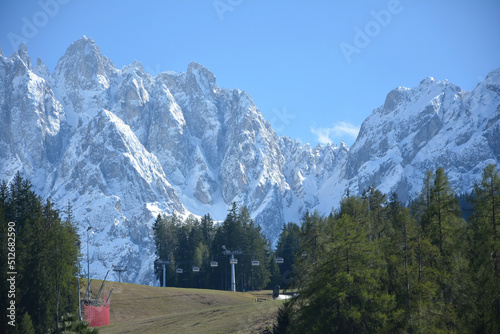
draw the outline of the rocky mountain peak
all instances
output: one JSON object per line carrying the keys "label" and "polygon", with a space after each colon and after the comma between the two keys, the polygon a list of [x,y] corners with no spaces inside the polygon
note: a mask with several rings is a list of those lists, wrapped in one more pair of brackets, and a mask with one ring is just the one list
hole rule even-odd
{"label": "rocky mountain peak", "polygon": [[436,81],[435,78],[432,77],[428,77],[424,79],[419,83],[419,86],[425,86],[433,84]]}
{"label": "rocky mountain peak", "polygon": [[484,81],[484,85],[485,84],[487,89],[498,94],[500,94],[500,68],[494,70],[489,73]]}
{"label": "rocky mountain peak", "polygon": [[487,75],[485,80],[495,80],[500,81],[500,68],[498,68],[493,70]]}
{"label": "rocky mountain peak", "polygon": [[198,86],[205,95],[212,95],[215,89],[217,88],[216,83],[216,78],[214,74],[205,67],[198,63],[193,61],[189,65],[186,73],[187,81],[193,85]]}
{"label": "rocky mountain peak", "polygon": [[125,74],[132,73],[139,73],[142,75],[141,76],[146,74],[146,72],[141,62],[137,60],[134,60],[131,64],[124,66],[121,71]]}
{"label": "rocky mountain peak", "polygon": [[66,82],[69,86],[78,87],[86,90],[101,89],[105,89],[109,87],[110,81],[116,74],[117,70],[112,62],[106,57],[102,55],[99,48],[96,44],[93,39],[84,36],[70,45],[67,49],[64,56],[58,61],[55,71],[55,75]]}
{"label": "rocky mountain peak", "polygon": [[79,39],[74,42],[67,48],[66,53],[67,54],[77,54],[81,53],[86,54],[94,54],[98,57],[101,57],[102,55],[99,48],[93,39],[84,35]]}
{"label": "rocky mountain peak", "polygon": [[34,73],[40,77],[48,81],[50,78],[50,72],[49,70],[43,61],[39,58],[37,58],[37,64],[35,68],[33,70]]}
{"label": "rocky mountain peak", "polygon": [[25,43],[21,43],[18,50],[9,58],[14,61],[16,69],[16,75],[20,75],[24,74],[24,70],[26,69],[28,70],[32,70],[32,67],[31,60],[28,54],[28,50],[26,45]]}
{"label": "rocky mountain peak", "polygon": [[407,95],[408,89],[403,87],[398,87],[387,94],[383,108],[384,113],[389,113],[393,111],[397,108],[397,106],[403,102],[407,99]]}
{"label": "rocky mountain peak", "polygon": [[342,140],[341,141],[339,146],[339,150],[340,149],[347,152],[349,151],[349,148],[346,143]]}

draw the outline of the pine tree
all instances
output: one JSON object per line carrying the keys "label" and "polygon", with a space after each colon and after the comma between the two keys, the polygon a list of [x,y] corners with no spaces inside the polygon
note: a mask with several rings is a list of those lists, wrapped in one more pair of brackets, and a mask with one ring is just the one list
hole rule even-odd
{"label": "pine tree", "polygon": [[20,333],[27,334],[35,334],[35,330],[33,326],[32,320],[29,314],[30,313],[25,312],[22,317],[20,324]]}
{"label": "pine tree", "polygon": [[276,321],[273,325],[273,334],[287,334],[291,333],[291,315],[292,311],[289,303],[285,302],[278,310],[278,312]]}
{"label": "pine tree", "polygon": [[[456,332],[459,327],[459,320],[458,316],[459,310],[463,309],[463,302],[466,298],[461,273],[467,271],[467,263],[464,253],[463,246],[465,242],[465,223],[461,215],[457,199],[449,184],[448,179],[443,168],[438,168],[434,174],[430,172],[427,173],[419,203],[415,205],[417,216],[420,220],[422,229],[419,238],[419,281],[420,295],[421,309],[433,310],[432,315],[425,319],[421,318],[428,328],[433,328],[433,331]],[[438,286],[433,297],[431,290],[434,284],[425,278],[429,275],[433,276]],[[433,246],[439,250],[438,256],[433,251]],[[429,298],[434,299],[434,303],[428,303]]]}
{"label": "pine tree", "polygon": [[73,215],[71,205],[69,202],[66,211],[66,220],[55,225],[52,234],[52,238],[54,241],[53,255],[52,257],[55,274],[56,304],[56,326],[59,326],[60,319],[60,315],[73,311],[77,306],[77,299],[73,297],[74,292],[77,288],[76,276],[80,241],[73,223]]}
{"label": "pine tree", "polygon": [[201,231],[203,238],[203,242],[210,250],[214,235],[214,222],[210,214],[207,214],[202,217],[200,224]]}
{"label": "pine tree", "polygon": [[84,321],[79,321],[77,314],[69,314],[69,313],[62,316],[60,326],[54,329],[48,331],[49,334],[68,333],[89,334],[97,334],[99,329],[90,327],[88,323]]}
{"label": "pine tree", "polygon": [[496,166],[490,164],[483,170],[481,182],[474,187],[475,196],[472,203],[475,210],[470,219],[469,233],[470,237],[469,255],[471,264],[470,277],[473,284],[474,308],[474,315],[473,319],[475,332],[486,332],[491,333],[500,332],[500,233],[499,229],[500,219],[500,179]]}
{"label": "pine tree", "polygon": [[387,238],[382,245],[387,264],[388,280],[387,281],[389,292],[395,296],[396,305],[391,320],[396,328],[400,330],[404,329],[410,333],[418,332],[418,327],[414,324],[416,316],[415,307],[417,303],[418,267],[417,255],[418,253],[418,237],[416,229],[416,225],[411,217],[409,209],[402,206],[398,199],[396,194],[393,194],[388,207],[388,215],[390,226],[387,232]]}
{"label": "pine tree", "polygon": [[[298,296],[291,302],[297,311],[292,326],[293,332],[302,333],[332,333],[377,332],[386,327],[394,299],[387,293],[380,279],[382,274],[383,263],[376,256],[375,243],[369,241],[367,225],[356,221],[349,214],[339,214],[335,217],[323,218],[321,224],[326,232],[321,234],[319,242],[322,255],[317,257],[318,263],[313,266],[308,275],[308,279],[303,281],[303,287]],[[350,198],[347,203],[351,208],[343,208],[344,212],[356,207],[363,201],[359,198],[353,202]]]}
{"label": "pine tree", "polygon": [[387,200],[385,195],[378,190],[374,189],[370,187],[368,192],[364,193],[363,197],[366,201],[367,205],[367,222],[369,234],[371,240],[382,237],[386,231],[388,227],[387,213],[386,204]]}
{"label": "pine tree", "polygon": [[[267,289],[271,290],[272,289],[276,286],[280,286],[280,289],[284,289],[285,287],[282,283],[282,282],[279,265],[276,262],[276,253],[274,252],[269,251],[269,253],[268,260],[266,264],[268,269],[270,273],[269,280],[269,282],[266,288]],[[268,249],[271,249],[271,244],[268,244]]]}
{"label": "pine tree", "polygon": [[294,275],[291,284],[293,288],[300,288],[304,286],[309,279],[309,277],[314,270],[318,265],[320,259],[323,253],[323,237],[325,233],[325,228],[326,220],[316,211],[311,214],[307,211],[302,220],[302,225],[300,231],[300,246],[296,257],[294,261],[294,265],[293,269]]}
{"label": "pine tree", "polygon": [[177,282],[177,276],[174,274],[176,269],[174,264],[176,259],[175,250],[177,244],[177,227],[181,222],[176,215],[168,216],[164,216],[158,215],[153,225],[154,238],[156,249],[155,253],[156,255],[156,259],[154,263],[154,267],[157,279],[160,281],[160,286],[164,286],[163,277],[163,266],[162,262],[166,262],[165,266],[166,272],[166,280],[167,286],[176,286]]}
{"label": "pine tree", "polygon": [[[281,276],[281,284],[282,288],[287,288],[291,282],[293,278],[293,274],[292,270],[295,260],[295,258],[300,247],[300,238],[301,228],[296,224],[292,222],[284,224],[282,231],[278,239],[276,250],[276,257],[280,257],[283,259],[283,263],[279,265],[280,272]],[[299,253],[298,256],[302,256]]]}

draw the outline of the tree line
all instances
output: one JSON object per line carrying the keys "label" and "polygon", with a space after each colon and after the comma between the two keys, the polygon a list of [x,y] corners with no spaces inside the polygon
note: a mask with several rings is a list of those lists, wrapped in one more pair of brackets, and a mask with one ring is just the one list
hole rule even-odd
{"label": "tree line", "polygon": [[[360,196],[345,196],[338,208],[326,217],[315,212],[304,214],[300,226],[292,222],[285,224],[274,249],[251,218],[248,209],[233,204],[224,221],[216,224],[208,214],[199,219],[191,216],[183,220],[176,216],[158,215],[153,227],[156,250],[155,273],[161,285],[230,290],[231,252],[238,261],[236,268],[236,284],[238,291],[271,288],[278,284],[297,291],[297,295],[280,309],[274,333],[374,333],[383,332],[406,333],[500,333],[500,179],[495,165],[489,165],[483,171],[481,181],[475,185],[473,193],[465,197],[454,193],[442,168],[427,173],[420,196],[404,206],[393,193],[390,198],[376,190],[370,189]],[[4,180],[0,185],[0,309],[1,326],[14,333],[44,333],[62,328],[64,315],[78,311],[78,292],[77,285],[79,241],[70,204],[62,211],[58,210],[49,199],[44,201],[33,192],[31,183],[18,174],[9,185]],[[15,271],[15,329],[8,325],[9,289],[8,273]],[[10,241],[8,237],[13,225],[15,236],[15,261],[13,269],[9,267]],[[166,270],[166,279],[163,283],[163,263]]]}
{"label": "tree line", "polygon": [[[0,185],[0,261],[0,326],[8,333],[37,333],[58,332],[58,328],[63,328],[62,323],[68,313],[77,314],[78,310],[77,266],[79,250],[79,238],[74,225],[74,220],[70,204],[61,213],[50,200],[43,201],[32,189],[32,184],[18,173],[9,185],[4,179]],[[8,309],[13,303],[16,309],[12,312]]]}
{"label": "tree line", "polygon": [[[463,196],[457,196],[451,188],[444,170],[428,171],[419,197],[406,205],[402,204],[395,193],[390,198],[376,190],[370,189],[361,196],[347,196],[342,199],[339,209],[326,216],[315,213],[305,215],[300,227],[293,227],[299,247],[295,254],[290,287],[297,289],[297,295],[281,307],[274,328],[275,333],[500,333],[500,242],[499,238],[500,208],[500,179],[495,165],[488,165],[483,171],[481,181],[475,185],[473,193],[467,196],[466,213],[462,212]],[[283,235],[291,226],[285,226],[280,241],[284,240]]]}
{"label": "tree line", "polygon": [[[155,221],[153,228],[156,248],[156,259],[154,266],[156,276],[162,286],[206,288],[210,289],[231,290],[231,269],[230,260],[233,256],[238,262],[235,266],[235,275],[236,287],[238,291],[245,291],[270,287],[279,280],[279,271],[269,244],[262,232],[260,226],[254,223],[247,208],[243,206],[239,208],[234,202],[225,219],[222,223],[215,223],[209,214],[205,215],[200,219],[190,216],[183,220],[175,215],[159,215]],[[165,285],[163,279],[163,267],[165,267]]]}

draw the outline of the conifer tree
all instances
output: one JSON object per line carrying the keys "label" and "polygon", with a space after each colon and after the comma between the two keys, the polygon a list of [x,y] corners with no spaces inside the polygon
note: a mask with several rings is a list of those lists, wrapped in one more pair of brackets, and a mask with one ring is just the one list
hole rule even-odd
{"label": "conifer tree", "polygon": [[500,178],[495,165],[490,164],[483,170],[481,183],[475,185],[473,203],[474,212],[470,218],[469,234],[470,238],[469,254],[471,266],[470,279],[473,284],[474,308],[473,322],[475,331],[492,333],[500,331],[500,225]]}
{"label": "conifer tree", "polygon": [[[303,286],[298,296],[290,302],[296,313],[291,328],[293,332],[302,333],[336,333],[375,332],[386,327],[394,299],[387,292],[380,279],[383,265],[375,255],[375,243],[369,241],[366,220],[364,224],[354,220],[351,215],[339,213],[336,217],[322,218],[319,225],[323,226],[324,232],[320,234],[320,242],[321,256],[317,257],[318,263],[311,267],[307,279],[302,281]],[[350,198],[346,200],[347,208],[341,208],[340,212],[355,212],[363,200]]]}
{"label": "conifer tree", "polygon": [[177,278],[175,275],[175,248],[177,244],[177,239],[176,226],[180,221],[176,215],[166,216],[158,215],[153,225],[154,238],[156,249],[156,258],[154,266],[157,279],[160,281],[160,285],[163,286],[163,265],[159,262],[166,261],[170,261],[170,264],[165,264],[166,272],[166,278],[167,286],[175,286],[177,283]]}
{"label": "conifer tree", "polygon": [[[465,223],[461,215],[457,199],[449,184],[448,179],[443,168],[438,168],[435,173],[428,172],[425,180],[420,202],[416,207],[420,209],[418,213],[421,223],[422,233],[419,237],[420,244],[419,249],[420,285],[423,289],[421,295],[426,297],[420,299],[424,308],[428,310],[432,308],[434,317],[429,316],[425,319],[429,327],[435,331],[454,332],[458,331],[459,325],[459,310],[463,309],[463,302],[466,298],[464,294],[464,282],[461,281],[463,277],[462,273],[467,271],[467,262],[464,254],[465,234]],[[438,287],[432,304],[426,302],[430,297],[430,289],[433,283],[424,277],[428,275],[434,276]],[[433,251],[433,247],[437,248],[439,252],[437,256]]]}
{"label": "conifer tree", "polygon": [[285,302],[284,304],[279,307],[276,321],[273,325],[273,334],[287,334],[291,333],[291,314],[293,311],[288,302]]}
{"label": "conifer tree", "polygon": [[35,334],[35,330],[33,326],[32,320],[29,314],[30,313],[25,312],[22,316],[22,318],[20,324],[20,332],[24,334]]}
{"label": "conifer tree", "polygon": [[279,267],[281,278],[281,284],[282,288],[287,288],[291,282],[293,278],[293,274],[292,270],[295,260],[296,256],[301,256],[301,254],[297,254],[300,248],[300,240],[301,228],[296,224],[292,222],[284,224],[282,231],[278,239],[276,250],[276,257],[280,257],[283,259],[283,263],[279,265]]}
{"label": "conifer tree", "polygon": [[413,221],[409,209],[403,207],[398,200],[397,195],[393,194],[388,207],[388,215],[390,226],[387,232],[387,238],[383,244],[384,254],[386,259],[388,276],[388,286],[389,292],[395,296],[396,305],[393,311],[393,317],[391,320],[394,324],[395,328],[404,329],[411,333],[417,333],[414,322],[415,318],[416,294],[416,287],[418,283],[417,241],[418,241],[416,226]]}

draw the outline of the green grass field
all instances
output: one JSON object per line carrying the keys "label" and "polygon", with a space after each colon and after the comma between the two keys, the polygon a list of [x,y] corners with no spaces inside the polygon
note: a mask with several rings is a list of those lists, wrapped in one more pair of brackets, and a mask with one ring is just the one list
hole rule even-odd
{"label": "green grass field", "polygon": [[[99,333],[193,333],[199,330],[205,334],[212,333],[260,333],[265,332],[266,328],[272,329],[272,325],[282,301],[272,301],[271,291],[248,292],[244,293],[214,290],[169,288],[152,287],[142,285],[113,282],[106,282],[102,294],[107,296],[112,288],[114,289],[110,299],[110,325],[99,328]],[[92,295],[99,290],[102,281],[93,280],[91,284]],[[255,298],[267,299],[267,301],[255,303]],[[82,292],[86,287],[86,282],[82,283]]]}

